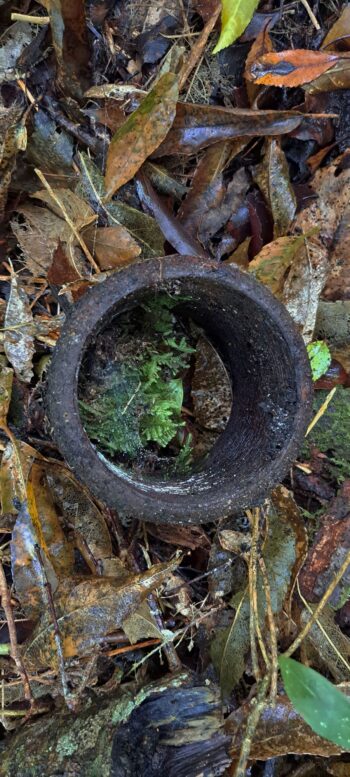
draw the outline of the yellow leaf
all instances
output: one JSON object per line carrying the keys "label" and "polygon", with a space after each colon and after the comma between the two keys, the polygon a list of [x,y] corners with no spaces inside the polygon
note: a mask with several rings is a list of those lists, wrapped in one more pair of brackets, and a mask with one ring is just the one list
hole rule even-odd
{"label": "yellow leaf", "polygon": [[259,4],[259,0],[222,0],[221,27],[221,33],[217,44],[212,53],[217,53],[233,43],[244,31],[253,17],[254,12]]}

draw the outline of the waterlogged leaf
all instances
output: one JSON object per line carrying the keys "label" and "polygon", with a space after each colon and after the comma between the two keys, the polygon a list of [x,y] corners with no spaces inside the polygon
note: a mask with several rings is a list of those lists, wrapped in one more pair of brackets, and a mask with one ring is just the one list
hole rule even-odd
{"label": "waterlogged leaf", "polygon": [[279,52],[270,52],[262,56],[251,65],[250,69],[246,74],[247,78],[257,84],[293,87],[299,86],[313,81],[336,64],[340,57],[344,58],[344,54],[340,55],[332,52],[316,51],[300,49],[293,49]]}
{"label": "waterlogged leaf", "polygon": [[222,0],[221,27],[221,33],[218,42],[212,53],[216,53],[230,45],[242,34],[250,22],[259,3],[259,0]]}
{"label": "waterlogged leaf", "polygon": [[122,126],[117,131],[111,141],[107,157],[105,180],[107,195],[108,199],[124,184],[131,179],[145,161],[157,148],[164,139],[174,120],[178,95],[178,85],[177,78],[172,72],[163,76],[142,102],[138,109],[131,114]]}
{"label": "waterlogged leaf", "polygon": [[0,476],[1,512],[4,514],[16,515],[18,511],[18,505],[26,500],[26,488],[27,482],[34,458],[41,458],[39,453],[29,445],[21,441],[12,441],[7,444],[4,450],[1,461]]}
{"label": "waterlogged leaf", "polygon": [[192,155],[201,149],[224,140],[234,139],[238,137],[247,136],[284,135],[295,129],[301,124],[312,122],[312,115],[308,116],[292,111],[257,110],[248,109],[224,108],[216,106],[188,103],[178,103],[174,122],[166,138],[157,149],[154,155],[156,157],[172,155],[178,153]]}
{"label": "waterlogged leaf", "polygon": [[107,270],[121,267],[129,264],[141,254],[141,248],[125,228],[121,226],[98,228],[91,227],[88,231],[84,233],[84,239],[91,251],[93,251],[101,270]]}
{"label": "waterlogged leaf", "polygon": [[94,205],[95,209],[104,213],[107,217],[109,226],[125,226],[129,233],[141,247],[143,257],[161,256],[164,252],[164,237],[154,218],[121,201],[115,199],[109,203],[104,202],[105,194],[104,179],[98,168],[87,154],[79,153],[82,174],[79,189]]}
{"label": "waterlogged leaf", "polygon": [[202,222],[206,220],[207,215],[215,209],[220,209],[225,193],[225,188],[222,173],[230,157],[232,146],[231,140],[222,143],[218,143],[206,150],[197,166],[192,180],[191,187],[179,210],[178,217],[181,222],[192,235],[197,236]]}
{"label": "waterlogged leaf", "polygon": [[332,27],[331,27],[323,41],[322,45],[322,49],[336,48],[337,47],[343,50],[350,50],[350,6],[346,5],[343,9],[341,14]]}
{"label": "waterlogged leaf", "polygon": [[179,254],[198,256],[208,258],[208,254],[198,241],[188,233],[181,223],[171,212],[156,192],[144,173],[140,172],[137,182],[137,191],[141,201],[153,214],[165,238]]}
{"label": "waterlogged leaf", "polygon": [[[84,200],[74,192],[69,189],[62,187],[55,188],[56,201],[46,189],[36,191],[31,197],[38,199],[47,205],[58,217],[63,218],[63,211],[67,214],[69,218],[74,224],[78,231],[91,222],[95,215],[91,206]],[[58,205],[57,200],[59,201],[60,205]]]}
{"label": "waterlogged leaf", "polygon": [[[315,734],[293,707],[286,695],[277,696],[276,705],[268,705],[264,708],[255,732],[249,758],[264,761],[277,757],[290,754],[323,756],[327,757],[341,753],[342,749]],[[225,720],[225,733],[232,738],[229,748],[232,759],[238,758],[244,737],[246,721],[250,710],[250,703],[244,703]]]}
{"label": "waterlogged leaf", "polygon": [[131,644],[134,644],[143,639],[154,638],[164,641],[164,635],[158,627],[147,603],[148,602],[143,602],[138,609],[138,610],[123,621],[122,627]]}
{"label": "waterlogged leaf", "polygon": [[292,265],[284,286],[281,298],[299,330],[306,344],[312,340],[316,320],[319,298],[324,287],[327,276],[329,264],[327,249],[321,244],[318,238],[305,236],[304,247],[300,249]]}
{"label": "waterlogged leaf", "polygon": [[287,160],[279,142],[275,137],[267,141],[267,147],[263,162],[259,167],[256,173],[256,180],[265,197],[266,201],[270,206],[274,223],[274,237],[277,238],[286,234],[294,218],[296,210],[296,198],[290,181]]}
{"label": "waterlogged leaf", "polygon": [[48,7],[53,44],[58,67],[58,82],[64,94],[68,94],[79,100],[83,97],[84,91],[89,87],[89,74],[91,59],[91,53],[88,38],[84,4],[83,0],[50,0]]}
{"label": "waterlogged leaf", "polygon": [[318,735],[324,737],[344,750],[350,751],[350,700],[324,677],[314,670],[290,658],[279,656],[279,664],[283,679],[285,689],[295,709]]}
{"label": "waterlogged leaf", "polygon": [[21,248],[25,265],[33,275],[45,277],[48,269],[53,260],[54,253],[60,240],[64,247],[71,239],[72,233],[67,223],[49,210],[36,205],[28,204],[19,207],[18,212],[21,216],[21,221],[12,220],[11,226]]}
{"label": "waterlogged leaf", "polygon": [[307,350],[310,362],[313,381],[317,381],[327,370],[330,364],[332,358],[327,343],[321,340],[310,342],[307,346]]}
{"label": "waterlogged leaf", "polygon": [[246,660],[250,645],[249,627],[250,617],[250,607],[248,591],[244,591],[244,593],[235,597],[231,600],[231,604],[236,608],[231,624],[225,629],[216,631],[216,635],[211,645],[211,657],[214,665],[219,675],[221,692],[224,698],[228,697],[235,686],[241,678],[244,672],[246,664]]}
{"label": "waterlogged leaf", "polygon": [[4,357],[1,357],[0,366],[0,427],[5,426],[12,392],[13,376],[13,370],[9,367],[4,364]]}
{"label": "waterlogged leaf", "polygon": [[4,346],[6,355],[14,370],[18,378],[25,382],[29,382],[33,376],[33,369],[32,360],[34,353],[33,318],[26,292],[22,287],[15,274],[13,274],[11,280],[11,289],[5,315],[5,327]]}
{"label": "waterlogged leaf", "polygon": [[[130,577],[128,581],[119,585],[112,578],[90,577],[73,586],[71,580],[62,583],[56,594],[54,602],[64,658],[70,658],[77,655],[87,655],[96,649],[106,635],[122,625],[124,620],[135,612],[149,592],[165,583],[169,575],[179,564],[179,558],[167,563],[155,565],[148,571]],[[24,664],[30,669],[50,666],[57,667],[58,663],[53,625],[48,613],[44,613],[23,653]]]}
{"label": "waterlogged leaf", "polygon": [[[274,490],[268,516],[268,533],[263,548],[262,554],[264,558],[271,589],[271,602],[274,615],[279,613],[293,586],[296,576],[305,557],[307,542],[305,530],[298,509],[290,492],[281,485]],[[234,596],[230,603],[237,610],[230,626],[224,630],[218,631],[211,645],[211,653],[214,665],[220,675],[220,684],[224,697],[228,696],[243,674],[245,667],[245,659],[250,647],[249,624],[249,613],[250,609],[248,590]],[[258,607],[260,623],[263,628],[266,615],[266,602],[260,573],[258,570]]]}
{"label": "waterlogged leaf", "polygon": [[[74,565],[73,547],[66,540],[59,522],[57,512],[46,479],[44,462],[33,462],[27,486],[27,500],[23,502],[18,515],[12,536],[11,546],[11,562],[13,579],[16,593],[26,614],[30,618],[36,619],[47,606],[47,595],[45,589],[45,575],[50,584],[52,593],[56,591],[60,579],[73,573]],[[41,564],[38,557],[36,546],[40,548]]]}
{"label": "waterlogged leaf", "polygon": [[303,249],[305,237],[301,236],[283,236],[264,246],[260,252],[248,266],[248,271],[254,274],[256,278],[270,289],[279,298],[282,294],[287,271],[295,260],[299,251]]}

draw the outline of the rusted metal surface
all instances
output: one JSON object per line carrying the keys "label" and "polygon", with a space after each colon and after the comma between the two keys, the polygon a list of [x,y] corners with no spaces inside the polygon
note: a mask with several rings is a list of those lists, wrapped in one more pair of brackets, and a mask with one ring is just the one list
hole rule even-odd
{"label": "rusted metal surface", "polygon": [[[260,284],[234,266],[225,267],[189,256],[176,255],[157,259],[134,265],[115,274],[101,284],[88,291],[76,305],[67,320],[55,351],[50,369],[47,408],[54,438],[63,456],[78,478],[87,484],[97,497],[124,515],[132,515],[144,520],[163,523],[205,523],[230,514],[235,510],[258,504],[283,477],[296,455],[311,414],[312,387],[308,361],[303,342],[284,307]],[[187,475],[168,480],[136,474],[111,464],[99,454],[85,433],[79,416],[77,393],[79,371],[83,355],[96,336],[113,317],[137,303],[151,290],[189,297],[186,307],[192,318],[205,329],[225,363],[232,381],[234,403],[228,424],[207,458]]]}

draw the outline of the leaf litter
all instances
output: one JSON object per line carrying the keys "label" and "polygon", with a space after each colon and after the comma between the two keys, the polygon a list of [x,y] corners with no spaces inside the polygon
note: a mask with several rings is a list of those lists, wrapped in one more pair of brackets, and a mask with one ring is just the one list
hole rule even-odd
{"label": "leaf litter", "polygon": [[[0,115],[1,306],[0,413],[1,565],[1,652],[2,694],[0,713],[10,763],[25,716],[56,720],[58,698],[78,716],[89,715],[87,699],[128,695],[132,678],[135,700],[155,679],[154,690],[166,699],[178,677],[182,691],[213,693],[216,699],[218,741],[196,711],[195,726],[181,737],[179,756],[187,777],[199,774],[185,747],[194,747],[205,756],[208,775],[223,774],[231,760],[231,774],[264,777],[264,761],[271,759],[270,774],[277,777],[276,757],[288,777],[300,766],[347,769],[347,685],[335,685],[349,680],[349,443],[347,433],[350,358],[346,306],[349,299],[348,112],[342,100],[349,87],[350,16],[347,5],[304,2],[284,7],[278,2],[209,2],[145,4],[57,0],[28,6],[13,25],[4,12],[0,56],[2,91]],[[283,301],[308,346],[315,385],[315,424],[291,472],[266,503],[206,528],[140,525],[135,514],[125,524],[82,486],[59,458],[45,413],[46,371],[65,316],[90,287],[123,267],[175,252],[242,266]],[[194,433],[193,450],[201,453],[223,429],[235,396],[228,392],[226,368],[202,332],[197,333],[196,353],[188,365],[192,396],[179,446]],[[52,768],[56,771],[73,768],[69,747]],[[133,725],[133,702],[122,719]],[[197,412],[203,427],[199,435],[192,415]],[[104,762],[98,769],[103,777],[111,775]],[[326,713],[330,698],[335,700],[331,716]],[[135,761],[128,774],[144,768]]]}

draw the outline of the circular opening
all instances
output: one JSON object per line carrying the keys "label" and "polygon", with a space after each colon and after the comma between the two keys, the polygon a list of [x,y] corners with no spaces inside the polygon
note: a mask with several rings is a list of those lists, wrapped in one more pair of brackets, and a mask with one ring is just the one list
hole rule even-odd
{"label": "circular opening", "polygon": [[[205,522],[258,502],[282,479],[296,454],[310,417],[312,390],[306,350],[287,312],[275,298],[249,275],[233,267],[228,268],[187,257],[176,256],[153,260],[121,271],[95,287],[77,303],[63,330],[51,364],[47,405],[54,436],[62,453],[75,472],[99,498],[125,515],[131,514],[153,521]],[[120,316],[143,303],[146,298],[156,294],[165,294],[178,300],[177,315],[189,319],[202,329],[224,364],[232,390],[232,407],[225,427],[205,457],[199,458],[189,471],[165,477],[158,472],[135,471],[112,461],[97,449],[86,433],[80,416],[78,390],[79,373],[87,353],[95,348],[99,335]]]}
{"label": "circular opening", "polygon": [[98,333],[85,351],[79,373],[78,390],[80,416],[87,435],[102,455],[115,465],[128,469],[130,473],[168,478],[187,474],[197,469],[218,440],[230,417],[232,406],[232,386],[226,367],[204,330],[190,316],[191,298],[155,292],[144,296],[142,301],[115,317]]}

